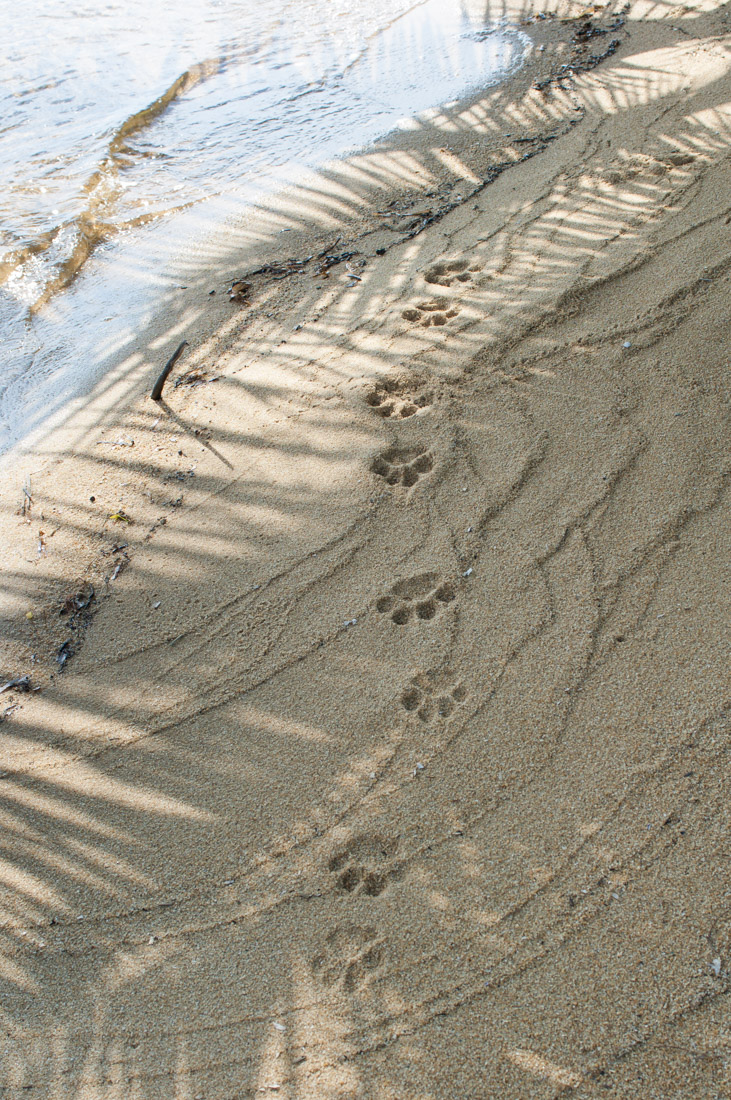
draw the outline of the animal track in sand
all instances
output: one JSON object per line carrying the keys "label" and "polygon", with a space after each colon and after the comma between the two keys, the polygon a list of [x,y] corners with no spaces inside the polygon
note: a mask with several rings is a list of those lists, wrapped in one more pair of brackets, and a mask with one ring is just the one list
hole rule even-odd
{"label": "animal track in sand", "polygon": [[405,448],[391,447],[376,457],[371,464],[371,471],[382,477],[389,485],[402,484],[406,487],[411,487],[424,475],[431,471],[433,467],[433,459],[430,453],[423,447],[415,447]]}
{"label": "animal track in sand", "polygon": [[385,418],[391,417],[404,419],[410,417],[431,406],[434,396],[429,392],[414,392],[415,388],[394,379],[378,383],[366,396],[366,403],[379,415]]}
{"label": "animal track in sand", "polygon": [[465,687],[459,683],[454,684],[448,679],[435,677],[428,674],[420,674],[415,676],[404,690],[401,697],[401,704],[407,712],[415,712],[422,722],[429,722],[434,716],[438,719],[448,719],[456,708],[464,702],[468,694]]}
{"label": "animal track in sand", "polygon": [[380,968],[384,955],[384,947],[373,927],[364,927],[353,925],[344,925],[336,928],[327,936],[321,950],[311,961],[312,970],[326,986],[333,987],[339,985],[348,993],[363,988],[369,978]]}
{"label": "animal track in sand", "polygon": [[424,274],[424,278],[427,283],[449,287],[456,282],[464,284],[472,281],[475,273],[482,271],[482,265],[478,263],[471,263],[466,260],[441,261],[429,268]]}
{"label": "animal track in sand", "polygon": [[676,152],[659,156],[638,153],[620,162],[610,165],[600,173],[600,178],[611,184],[619,184],[637,179],[663,176],[675,169],[686,168],[695,161],[696,157],[692,154]]}
{"label": "animal track in sand", "polygon": [[417,303],[414,307],[409,307],[402,312],[402,316],[405,320],[422,325],[423,327],[436,326],[443,326],[460,312],[460,307],[446,298],[439,297]]}
{"label": "animal track in sand", "polygon": [[390,592],[377,600],[376,608],[379,613],[390,614],[391,620],[398,625],[405,625],[414,615],[420,620],[430,620],[435,617],[441,604],[448,604],[456,598],[455,587],[448,582],[440,583],[436,573],[424,573],[397,583],[391,588]]}
{"label": "animal track in sand", "polygon": [[352,840],[332,856],[328,864],[328,869],[335,874],[337,887],[344,892],[352,894],[362,894],[373,897],[380,895],[386,887],[389,879],[396,877],[391,862],[399,841],[375,836],[361,835]]}

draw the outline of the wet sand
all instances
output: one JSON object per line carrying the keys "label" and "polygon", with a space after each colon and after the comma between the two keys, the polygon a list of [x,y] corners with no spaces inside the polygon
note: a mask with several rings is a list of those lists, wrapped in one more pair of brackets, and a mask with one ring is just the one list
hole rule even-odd
{"label": "wet sand", "polygon": [[[279,197],[195,267],[178,305],[54,435],[2,464],[2,674],[30,681],[1,694],[3,1096],[375,1098],[723,1097],[729,1094],[731,926],[729,850],[729,381],[729,8],[708,3],[674,9],[641,3],[581,20],[539,19],[527,29],[545,49],[526,72]],[[183,338],[190,342],[156,406],[147,395],[162,365]],[[236,303],[225,292],[235,278],[251,284]]]}

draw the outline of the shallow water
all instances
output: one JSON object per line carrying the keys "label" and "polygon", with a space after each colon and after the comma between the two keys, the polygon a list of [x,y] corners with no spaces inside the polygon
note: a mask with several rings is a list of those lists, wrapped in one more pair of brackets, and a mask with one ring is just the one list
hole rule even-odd
{"label": "shallow water", "polygon": [[[0,322],[5,330],[0,359],[0,451],[13,445],[94,378],[131,321],[139,326],[155,307],[154,279],[144,278],[151,239],[189,238],[249,202],[252,189],[271,186],[294,166],[313,167],[375,139],[411,116],[504,77],[524,59],[528,41],[518,30],[485,25],[482,4],[464,0],[328,0],[143,0],[106,3],[29,0],[4,11],[4,54],[0,68]],[[100,354],[99,325],[104,322],[104,355]]]}

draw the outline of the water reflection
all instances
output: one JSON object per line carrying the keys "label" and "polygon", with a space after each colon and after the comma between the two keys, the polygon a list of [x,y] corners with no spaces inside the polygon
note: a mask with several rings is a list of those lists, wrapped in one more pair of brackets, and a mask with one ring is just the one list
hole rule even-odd
{"label": "water reflection", "polygon": [[330,6],[326,21],[307,0],[282,5],[273,0],[255,6],[236,0],[185,3],[157,0],[151,17],[138,1],[125,15],[114,4],[93,12],[82,7],[68,13],[61,29],[55,15],[33,3],[12,13],[14,48],[0,86],[0,101],[9,123],[0,138],[0,165],[4,184],[0,212],[7,228],[0,261],[0,281],[14,298],[28,307],[42,302],[44,289],[63,289],[99,243],[123,229],[137,228],[160,214],[173,212],[293,161],[309,165],[374,139],[402,119],[502,76],[522,58],[527,40],[515,31],[501,30],[484,37],[481,6],[430,1],[410,7],[381,1],[355,4],[346,0]]}
{"label": "water reflection", "polygon": [[[9,12],[5,66],[0,69],[0,100],[7,123],[0,135],[0,219],[6,228],[0,240],[0,320],[6,333],[0,359],[4,387],[0,399],[0,452],[42,421],[47,411],[92,384],[101,369],[98,348],[118,345],[150,319],[162,292],[170,288],[173,258],[183,248],[194,249],[225,222],[240,219],[253,199],[328,159],[368,143],[409,117],[503,77],[524,58],[529,39],[515,28],[486,25],[482,0],[410,2],[406,0],[333,0],[323,20],[322,7],[311,0],[264,0],[255,6],[244,0],[138,0],[101,6],[76,3],[62,13],[38,0]],[[70,304],[62,293],[93,258],[95,279],[86,279]],[[170,224],[162,234],[155,228],[163,218]]]}

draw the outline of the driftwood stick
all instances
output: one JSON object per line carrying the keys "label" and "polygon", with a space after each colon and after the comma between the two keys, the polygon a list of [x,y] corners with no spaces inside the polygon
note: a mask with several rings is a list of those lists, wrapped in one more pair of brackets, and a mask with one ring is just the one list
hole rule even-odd
{"label": "driftwood stick", "polygon": [[166,364],[156,381],[151,392],[151,399],[158,402],[161,398],[163,388],[166,381],[175,364],[181,355],[185,347],[188,346],[188,342],[183,340]]}

